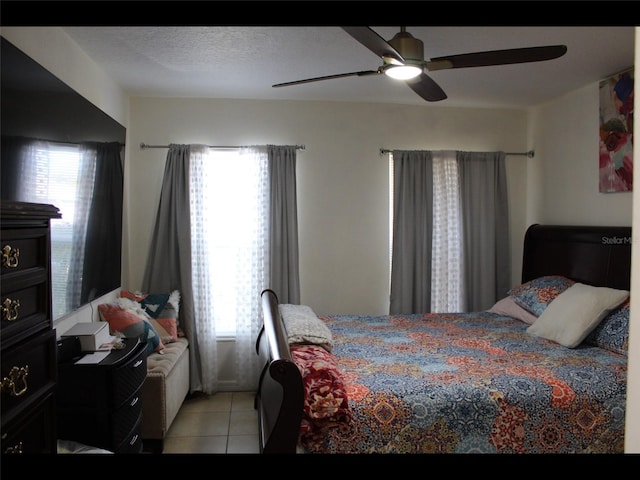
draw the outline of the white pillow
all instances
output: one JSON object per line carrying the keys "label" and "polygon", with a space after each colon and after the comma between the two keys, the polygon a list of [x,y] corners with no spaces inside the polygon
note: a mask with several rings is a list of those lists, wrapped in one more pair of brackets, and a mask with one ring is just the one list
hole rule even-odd
{"label": "white pillow", "polygon": [[595,287],[580,283],[575,283],[555,298],[547,307],[533,324],[527,328],[527,332],[532,335],[548,339],[570,348],[576,348],[601,321],[607,314],[618,306],[629,297],[629,291],[603,287]]}

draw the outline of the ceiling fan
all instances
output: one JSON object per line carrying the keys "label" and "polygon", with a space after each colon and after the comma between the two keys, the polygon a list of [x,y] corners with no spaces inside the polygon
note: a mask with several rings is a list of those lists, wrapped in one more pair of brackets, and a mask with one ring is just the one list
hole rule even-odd
{"label": "ceiling fan", "polygon": [[447,96],[440,86],[425,72],[447,69],[502,65],[543,61],[558,58],[567,52],[566,45],[554,45],[478,52],[433,58],[427,61],[424,60],[424,50],[422,41],[412,36],[404,27],[387,42],[369,27],[341,27],[350,35],[382,59],[384,63],[375,70],[361,71],[338,74],[312,78],[277,84],[272,87],[281,87],[351,76],[364,76],[385,74],[393,78],[404,80],[413,91],[425,100],[431,102],[445,100]]}

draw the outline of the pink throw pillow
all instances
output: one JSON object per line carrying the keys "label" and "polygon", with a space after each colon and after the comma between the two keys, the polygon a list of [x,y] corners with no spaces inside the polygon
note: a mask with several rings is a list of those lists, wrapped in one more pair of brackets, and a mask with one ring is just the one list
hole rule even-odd
{"label": "pink throw pillow", "polygon": [[512,297],[505,297],[494,304],[488,312],[504,315],[520,320],[530,325],[534,323],[537,319],[537,317],[528,311],[516,304]]}

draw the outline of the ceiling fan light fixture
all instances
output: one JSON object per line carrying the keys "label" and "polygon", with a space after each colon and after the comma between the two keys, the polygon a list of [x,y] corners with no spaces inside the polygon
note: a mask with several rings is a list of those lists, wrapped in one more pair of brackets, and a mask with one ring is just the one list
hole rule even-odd
{"label": "ceiling fan light fixture", "polygon": [[395,79],[404,80],[407,86],[423,99],[429,102],[444,101],[448,97],[442,89],[427,73],[433,70],[453,69],[536,62],[558,58],[567,52],[566,45],[557,45],[486,51],[432,58],[428,61],[424,61],[424,43],[406,31],[406,27],[400,27],[400,31],[394,37],[387,41],[369,27],[354,27],[342,27],[343,30],[364,46],[383,60],[383,64],[375,70],[357,71],[300,80],[273,85],[274,88],[345,77],[379,75],[383,73]]}
{"label": "ceiling fan light fixture", "polygon": [[395,79],[402,80],[406,80],[414,78],[418,76],[422,73],[422,68],[414,65],[391,65],[385,69],[384,73],[388,76]]}

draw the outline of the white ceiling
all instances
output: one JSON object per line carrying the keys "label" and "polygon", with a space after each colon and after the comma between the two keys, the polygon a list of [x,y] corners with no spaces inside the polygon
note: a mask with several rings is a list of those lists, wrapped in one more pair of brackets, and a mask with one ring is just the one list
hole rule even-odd
{"label": "white ceiling", "polygon": [[[298,100],[372,102],[420,105],[492,107],[524,107],[537,105],[576,89],[593,83],[633,66],[634,56],[634,27],[529,27],[407,27],[407,31],[424,42],[424,60],[441,56],[491,50],[560,44],[568,46],[568,53],[555,60],[524,64],[433,71],[429,74],[449,96],[445,101],[427,103],[401,81],[393,80],[385,76],[347,77],[273,89],[273,84],[321,76],[366,70],[376,70],[383,61],[339,27],[251,26],[181,27],[69,27],[63,28],[92,59],[131,96],[228,98],[233,99]],[[382,38],[389,40],[401,27],[372,27]]]}

